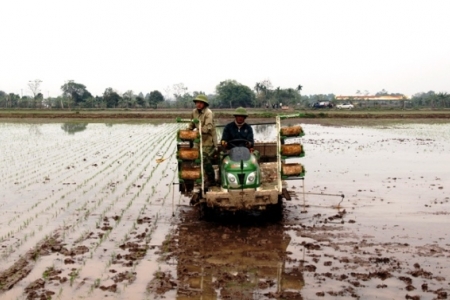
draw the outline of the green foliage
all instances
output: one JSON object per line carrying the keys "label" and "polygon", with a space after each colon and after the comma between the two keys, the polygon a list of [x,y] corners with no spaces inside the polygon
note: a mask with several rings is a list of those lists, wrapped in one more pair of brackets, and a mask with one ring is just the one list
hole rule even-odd
{"label": "green foliage", "polygon": [[120,107],[128,109],[129,108],[134,108],[137,106],[137,102],[136,97],[133,92],[132,90],[129,90],[124,93],[123,94],[121,100],[120,98],[119,107]]}
{"label": "green foliage", "polygon": [[281,103],[285,105],[293,106],[300,102],[301,96],[297,91],[297,90],[291,88],[285,89],[281,89],[278,87],[274,92],[274,97],[275,103]]}
{"label": "green foliage", "polygon": [[105,101],[107,109],[108,108],[113,108],[117,107],[119,103],[122,99],[122,97],[116,92],[111,88],[107,88],[103,94],[103,100]]}
{"label": "green foliage", "polygon": [[299,85],[295,88],[289,88],[283,89],[279,87],[273,89],[271,81],[267,79],[257,83],[254,88],[256,92],[256,106],[263,107],[272,107],[273,104],[279,107],[281,103],[284,106],[297,106],[300,104],[302,96],[301,95],[301,91],[303,87]]}
{"label": "green foliage", "polygon": [[240,106],[244,107],[248,107],[253,106],[255,98],[253,91],[247,86],[241,84],[234,80],[227,80],[222,82],[216,87],[217,99],[219,107],[226,107],[235,108]]}
{"label": "green foliage", "polygon": [[61,86],[61,89],[65,98],[69,98],[71,103],[74,105],[77,105],[83,102],[88,98],[92,97],[92,94],[87,90],[85,85],[78,83],[77,83],[72,80],[68,80],[65,84]]}
{"label": "green foliage", "polygon": [[[187,108],[194,108],[193,99],[198,95],[207,93],[200,91],[188,92],[188,88],[182,83],[173,85],[172,91],[176,101],[167,101],[159,91],[155,90],[145,96],[141,93],[135,95],[130,89],[121,96],[111,88],[107,88],[102,96],[93,96],[83,84],[70,80],[61,86],[62,94],[56,97],[46,97],[40,91],[41,80],[28,81],[28,90],[32,92],[32,96],[15,94],[0,90],[0,108],[47,108],[68,109],[95,108],[99,109],[106,108],[135,108],[140,107],[145,108],[149,106]],[[208,101],[211,108],[262,107],[270,106],[281,103],[296,109],[308,108],[315,102],[329,101],[336,104],[334,94],[323,94],[301,95],[303,85],[297,85],[296,87],[283,89],[279,87],[274,88],[269,79],[256,83],[253,91],[248,87],[233,80],[225,80],[216,86],[216,94],[208,94]],[[399,109],[418,109],[422,108],[441,109],[450,109],[450,95],[446,92],[439,92],[429,91],[417,93],[410,99],[406,99]],[[385,95],[392,96],[403,95],[399,93],[390,93],[383,89],[374,95],[381,96]],[[367,90],[357,90],[357,94],[368,94]],[[379,109],[389,109],[393,107],[383,106]]]}
{"label": "green foliage", "polygon": [[152,105],[156,107],[158,104],[164,101],[164,97],[161,92],[160,92],[157,90],[153,91],[152,91],[149,96],[149,101],[150,105]]}
{"label": "green foliage", "polygon": [[146,105],[145,98],[142,96],[138,95],[136,98],[136,100],[137,104],[141,106],[141,107],[145,107]]}
{"label": "green foliage", "polygon": [[303,117],[306,118],[316,118],[317,116],[315,114],[311,113],[305,113]]}
{"label": "green foliage", "polygon": [[276,115],[276,113],[268,112],[263,112],[260,116],[263,118],[274,118]]}
{"label": "green foliage", "polygon": [[193,100],[194,98],[195,97],[188,93],[186,93],[181,95],[179,94],[175,95],[175,104],[177,108],[193,108],[194,106]]}
{"label": "green foliage", "polygon": [[441,108],[450,108],[450,96],[448,93],[444,92],[436,93],[434,91],[430,91],[426,93],[418,93],[414,95],[411,99],[411,103],[413,107],[420,107]]}

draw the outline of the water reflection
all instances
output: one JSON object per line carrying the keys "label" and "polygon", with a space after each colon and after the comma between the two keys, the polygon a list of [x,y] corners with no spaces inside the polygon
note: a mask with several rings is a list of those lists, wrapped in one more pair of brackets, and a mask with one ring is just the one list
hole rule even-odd
{"label": "water reflection", "polygon": [[74,134],[77,132],[81,132],[85,130],[86,130],[88,123],[64,123],[60,128],[69,134]]}
{"label": "water reflection", "polygon": [[245,299],[278,298],[301,299],[300,291],[304,284],[303,274],[296,268],[288,267],[286,250],[291,240],[290,236],[284,232],[283,226],[279,224],[252,224],[242,225],[243,220],[234,223],[220,224],[197,222],[179,225],[177,264],[177,276],[179,280],[177,299]]}
{"label": "water reflection", "polygon": [[267,125],[253,125],[254,135],[255,140],[262,141],[272,141],[276,140],[276,126],[273,124],[269,124]]}

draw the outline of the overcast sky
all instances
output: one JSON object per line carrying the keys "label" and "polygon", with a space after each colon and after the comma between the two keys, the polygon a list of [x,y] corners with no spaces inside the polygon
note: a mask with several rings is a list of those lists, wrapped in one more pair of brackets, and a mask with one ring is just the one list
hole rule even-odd
{"label": "overcast sky", "polygon": [[450,1],[379,0],[267,1],[261,0],[229,1],[197,0],[132,1],[103,0],[1,0],[0,5],[0,91],[31,94],[27,85],[30,80],[42,79],[41,90],[44,95],[54,97],[61,94],[60,87],[69,80],[84,84],[93,95],[101,95],[109,86],[121,94],[131,89],[136,94],[158,90],[166,96],[166,88],[182,82],[188,88],[188,92],[199,91],[214,93],[216,85],[225,80],[232,79],[253,89],[256,83],[268,78],[275,88],[296,88],[299,84],[303,86],[303,94],[317,94],[354,95],[358,89],[373,94],[383,89],[408,95],[431,90],[438,92],[450,92]]}

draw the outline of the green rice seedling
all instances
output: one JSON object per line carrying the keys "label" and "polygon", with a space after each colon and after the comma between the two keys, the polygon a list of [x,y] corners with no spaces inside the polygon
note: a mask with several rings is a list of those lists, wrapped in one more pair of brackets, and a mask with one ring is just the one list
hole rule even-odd
{"label": "green rice seedling", "polygon": [[78,276],[79,270],[75,270],[77,271],[73,271],[69,274],[70,276],[70,286],[72,286],[75,280]]}
{"label": "green rice seedling", "polygon": [[47,280],[50,274],[54,269],[54,267],[53,266],[48,268],[43,272],[42,277],[45,280]]}
{"label": "green rice seedling", "polygon": [[37,261],[37,259],[38,259],[40,255],[38,254],[41,252],[37,251],[34,251],[31,256],[31,257],[33,261]]}

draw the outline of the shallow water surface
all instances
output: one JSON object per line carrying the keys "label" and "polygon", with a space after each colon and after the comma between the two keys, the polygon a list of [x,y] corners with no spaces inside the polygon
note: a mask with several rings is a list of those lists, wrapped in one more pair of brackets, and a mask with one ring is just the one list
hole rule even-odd
{"label": "shallow water surface", "polygon": [[[288,181],[287,186],[294,200],[284,202],[283,219],[277,223],[261,214],[221,214],[213,221],[201,220],[197,211],[188,205],[189,200],[173,189],[177,176],[175,132],[182,124],[90,124],[64,123],[40,124],[0,123],[0,298],[17,299],[44,295],[62,299],[88,298],[141,299],[333,299],[341,298],[384,299],[445,299],[450,291],[449,192],[450,124],[405,124],[370,126],[324,126],[316,124],[303,124],[305,136],[300,139],[305,148],[306,156],[298,159],[306,168],[305,181]],[[255,126],[255,139],[271,141],[277,136],[272,126]]]}

